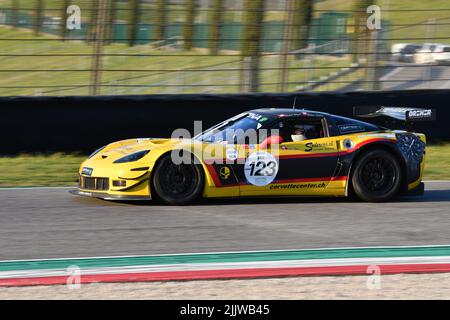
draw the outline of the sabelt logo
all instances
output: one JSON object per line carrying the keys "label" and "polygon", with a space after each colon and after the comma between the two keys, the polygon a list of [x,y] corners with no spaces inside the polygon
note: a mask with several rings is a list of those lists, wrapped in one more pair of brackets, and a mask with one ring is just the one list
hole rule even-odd
{"label": "sabelt logo", "polygon": [[428,110],[413,110],[409,111],[408,116],[408,118],[430,118],[432,115],[432,110],[430,109],[426,109]]}
{"label": "sabelt logo", "polygon": [[333,147],[333,142],[331,141],[332,142],[320,143],[314,143],[310,142],[305,144],[305,151],[308,152],[312,151],[313,149],[322,148],[329,148]]}

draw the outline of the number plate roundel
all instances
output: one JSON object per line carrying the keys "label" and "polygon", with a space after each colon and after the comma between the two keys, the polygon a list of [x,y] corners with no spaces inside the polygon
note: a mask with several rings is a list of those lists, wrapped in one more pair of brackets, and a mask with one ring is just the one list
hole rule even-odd
{"label": "number plate roundel", "polygon": [[244,168],[244,171],[246,179],[250,184],[257,186],[264,186],[269,184],[273,182],[278,172],[279,164],[276,158],[271,154],[267,152],[261,151],[251,153],[246,160]]}

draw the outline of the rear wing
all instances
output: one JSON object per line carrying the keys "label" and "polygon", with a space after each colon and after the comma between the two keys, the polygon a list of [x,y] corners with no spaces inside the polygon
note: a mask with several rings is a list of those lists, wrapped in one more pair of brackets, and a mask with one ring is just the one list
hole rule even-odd
{"label": "rear wing", "polygon": [[436,120],[436,110],[428,108],[400,107],[384,106],[355,106],[353,112],[354,116],[362,118],[374,119],[386,126],[393,125],[398,125],[397,122],[402,122],[408,126],[415,122],[428,121],[432,121]]}

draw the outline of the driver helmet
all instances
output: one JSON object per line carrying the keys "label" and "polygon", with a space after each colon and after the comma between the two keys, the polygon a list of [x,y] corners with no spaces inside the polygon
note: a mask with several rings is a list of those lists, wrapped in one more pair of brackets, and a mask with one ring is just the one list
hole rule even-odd
{"label": "driver helmet", "polygon": [[297,141],[303,141],[307,139],[307,138],[305,134],[306,131],[304,127],[298,127],[294,129],[294,131],[291,136],[292,141],[296,142]]}

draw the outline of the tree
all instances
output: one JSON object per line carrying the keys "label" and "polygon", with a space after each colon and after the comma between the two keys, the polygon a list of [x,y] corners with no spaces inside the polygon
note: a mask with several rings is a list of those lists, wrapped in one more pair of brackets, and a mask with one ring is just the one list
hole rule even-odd
{"label": "tree", "polygon": [[37,37],[40,33],[42,25],[42,23],[44,15],[45,4],[44,0],[37,0],[36,3],[35,13],[34,26],[34,32]]}
{"label": "tree", "polygon": [[196,12],[196,0],[186,0],[186,17],[183,29],[184,50],[191,50],[193,46],[194,27]]}
{"label": "tree", "polygon": [[61,10],[61,23],[60,27],[61,37],[63,41],[66,37],[67,33],[67,25],[66,25],[68,17],[67,10],[70,4],[70,0],[64,0],[63,3]]}
{"label": "tree", "polygon": [[263,24],[265,9],[265,0],[245,0],[245,9],[244,20],[246,23],[243,30],[241,54],[243,58],[243,69],[247,68],[246,60],[250,59],[250,72],[249,76],[250,80],[250,92],[258,92],[259,88],[259,51],[262,34]]}
{"label": "tree", "polygon": [[12,23],[14,27],[17,27],[19,22],[20,5],[19,0],[13,0],[12,5]]}
{"label": "tree", "polygon": [[353,11],[353,16],[354,32],[352,42],[352,54],[353,52],[352,58],[353,62],[357,62],[360,56],[359,53],[364,46],[364,42],[367,40],[360,40],[368,37],[368,30],[366,27],[366,11],[369,6],[373,4],[373,0],[355,0]]}
{"label": "tree", "polygon": [[130,3],[130,13],[129,30],[128,45],[133,47],[136,43],[136,38],[138,30],[139,23],[140,17],[139,11],[140,7],[140,0],[131,0]]}
{"label": "tree", "polygon": [[307,39],[309,35],[310,25],[312,19],[313,5],[313,0],[293,0],[294,2],[293,22],[292,23],[293,25],[291,39],[292,37],[292,44],[291,48],[294,50],[301,49],[307,47]]}
{"label": "tree", "polygon": [[156,18],[155,23],[155,41],[161,41],[165,39],[166,26],[167,20],[167,0],[156,0],[156,10],[155,14]]}
{"label": "tree", "polygon": [[114,23],[116,19],[116,1],[114,0],[108,0],[107,7],[106,21],[105,32],[105,36],[107,39],[106,43],[111,43],[113,38],[114,38]]}
{"label": "tree", "polygon": [[214,55],[218,53],[220,45],[220,30],[222,21],[224,1],[222,0],[214,0],[209,16],[210,32],[209,36],[210,40],[210,53]]}
{"label": "tree", "polygon": [[99,0],[92,2],[91,1],[90,8],[89,24],[88,31],[88,42],[94,41],[95,40],[97,36],[96,35],[97,26],[98,12],[100,9],[100,5]]}

